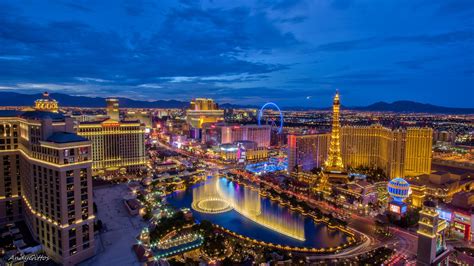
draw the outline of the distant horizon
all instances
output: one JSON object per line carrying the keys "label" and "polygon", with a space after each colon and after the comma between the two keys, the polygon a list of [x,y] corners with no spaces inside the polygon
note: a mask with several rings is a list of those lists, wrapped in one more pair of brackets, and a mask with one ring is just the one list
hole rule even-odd
{"label": "distant horizon", "polygon": [[[26,95],[40,95],[46,91],[51,95],[57,94],[70,96],[75,97],[100,98],[100,99],[111,98],[123,98],[134,101],[139,102],[146,102],[151,103],[159,101],[175,101],[184,103],[188,103],[194,98],[210,98],[220,105],[226,105],[228,104],[238,106],[247,106],[258,107],[266,102],[262,102],[259,106],[259,104],[243,104],[232,102],[221,102],[211,97],[202,97],[198,96],[192,97],[185,99],[146,99],[148,100],[135,99],[125,96],[116,96],[112,95],[106,96],[95,96],[87,95],[69,94],[66,92],[55,91],[41,90],[28,92],[19,92],[8,90],[1,90],[0,88],[0,93],[5,92],[21,94]],[[344,96],[345,95],[341,94],[341,106],[348,108],[367,107],[378,103],[382,103],[391,104],[399,102],[410,102],[420,104],[426,104],[438,107],[458,109],[474,109],[474,107],[456,107],[443,105],[439,105],[425,102],[420,102],[407,99],[402,100],[390,101],[377,101],[364,105],[348,105],[343,103]],[[316,110],[330,108],[332,105],[332,95],[326,106],[314,106],[282,105],[276,102],[280,107],[285,108],[296,108],[309,109],[313,108]],[[69,107],[76,107],[74,106],[66,106]],[[0,105],[1,106],[8,106],[6,105]]]}

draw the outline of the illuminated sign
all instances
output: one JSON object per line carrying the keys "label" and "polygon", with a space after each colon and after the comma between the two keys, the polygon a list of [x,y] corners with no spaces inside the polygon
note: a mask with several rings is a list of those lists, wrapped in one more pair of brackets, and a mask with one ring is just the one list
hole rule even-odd
{"label": "illuminated sign", "polygon": [[407,210],[407,206],[402,206],[401,209],[401,213],[406,213]]}
{"label": "illuminated sign", "polygon": [[439,218],[447,221],[451,221],[452,217],[452,213],[448,211],[439,209],[437,209],[437,213],[439,214]]}
{"label": "illuminated sign", "polygon": [[465,215],[461,213],[455,212],[454,215],[454,220],[458,221],[462,223],[470,223],[470,216]]}
{"label": "illuminated sign", "polygon": [[455,222],[454,225],[455,228],[460,230],[462,231],[466,230],[466,225],[461,223]]}
{"label": "illuminated sign", "polygon": [[400,206],[394,204],[390,204],[389,206],[389,210],[394,213],[401,214],[401,210]]}
{"label": "illuminated sign", "polygon": [[401,215],[405,214],[407,210],[407,205],[402,202],[393,202],[389,203],[389,211],[393,213],[395,213]]}
{"label": "illuminated sign", "polygon": [[102,123],[102,127],[119,127],[120,125],[120,123],[108,122],[106,123]]}

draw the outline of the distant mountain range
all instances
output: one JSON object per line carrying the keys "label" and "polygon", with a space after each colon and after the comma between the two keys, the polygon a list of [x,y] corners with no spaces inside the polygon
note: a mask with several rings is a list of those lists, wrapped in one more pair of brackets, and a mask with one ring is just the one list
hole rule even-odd
{"label": "distant mountain range", "polygon": [[[396,101],[392,103],[379,102],[366,106],[343,106],[342,109],[346,109],[360,111],[374,111],[387,112],[410,113],[432,113],[455,114],[474,114],[474,108],[459,108],[445,107],[409,101]],[[72,107],[105,107],[105,98],[98,97],[74,96],[58,93],[52,93],[51,97],[57,100],[61,106]],[[120,107],[133,108],[185,108],[189,106],[189,102],[172,100],[142,101],[119,97]],[[31,106],[35,100],[41,98],[42,94],[23,94],[6,91],[0,91],[0,106]],[[249,105],[237,105],[226,103],[220,105],[221,108],[259,108],[259,106]],[[284,110],[330,110],[330,107],[324,108],[294,107],[283,107]]]}
{"label": "distant mountain range", "polygon": [[367,111],[377,111],[386,112],[409,113],[430,113],[453,114],[474,114],[474,108],[457,108],[437,106],[436,105],[420,103],[411,101],[396,101],[392,103],[379,102],[363,107],[347,107],[352,110]]}
{"label": "distant mountain range", "polygon": [[[60,106],[71,107],[105,107],[105,98],[97,97],[75,96],[59,93],[51,93],[50,97],[58,101]],[[183,108],[189,106],[189,102],[178,101],[174,100],[141,101],[118,97],[114,98],[118,98],[121,107],[136,108]],[[23,94],[12,92],[0,91],[0,106],[32,106],[35,100],[42,98],[42,94]]]}

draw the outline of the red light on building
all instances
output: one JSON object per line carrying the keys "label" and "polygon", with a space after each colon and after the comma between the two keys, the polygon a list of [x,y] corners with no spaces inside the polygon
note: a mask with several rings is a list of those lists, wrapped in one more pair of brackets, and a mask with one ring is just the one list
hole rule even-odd
{"label": "red light on building", "polygon": [[104,123],[103,122],[102,127],[106,128],[111,127],[119,127],[120,125],[120,123]]}

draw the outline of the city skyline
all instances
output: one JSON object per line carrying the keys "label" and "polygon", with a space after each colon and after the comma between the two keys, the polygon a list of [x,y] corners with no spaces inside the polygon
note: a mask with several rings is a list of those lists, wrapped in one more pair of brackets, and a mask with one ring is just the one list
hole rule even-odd
{"label": "city skyline", "polygon": [[472,211],[474,199],[472,115],[453,116],[442,114],[367,112],[339,112],[342,101],[338,91],[334,95],[332,112],[297,111],[284,113],[272,102],[265,104],[261,110],[276,107],[280,122],[255,110],[230,108],[224,112],[214,100],[207,98],[193,98],[186,109],[150,109],[134,110],[120,109],[120,98],[100,98],[104,103],[103,108],[83,108],[62,106],[52,93],[45,92],[28,106],[5,107],[0,110],[0,176],[0,231],[2,237],[0,261],[18,261],[33,255],[64,265],[122,265],[125,261],[158,265],[207,264],[238,265],[281,262],[292,264],[330,263],[373,265],[446,265],[450,262],[466,263],[474,258],[474,253],[466,254],[463,250],[472,251],[474,215]]}
{"label": "city skyline", "polygon": [[56,0],[52,1],[0,0],[0,265],[143,265],[152,266],[203,265],[474,265],[474,33],[474,0],[250,0],[228,1],[200,0]]}
{"label": "city skyline", "polygon": [[341,89],[346,106],[361,106],[380,101],[408,100],[450,107],[472,107],[473,69],[473,23],[470,19],[474,11],[474,4],[469,1],[416,1],[372,3],[346,0],[313,2],[301,1],[282,1],[270,3],[247,1],[238,4],[203,2],[196,3],[165,1],[158,5],[147,1],[120,2],[56,2],[44,4],[31,3],[27,5],[14,1],[2,2],[0,10],[0,42],[3,48],[0,52],[0,90],[24,93],[37,93],[45,90],[75,95],[98,96],[121,96],[142,100],[187,100],[195,96],[210,97],[221,103],[257,104],[276,100],[281,106],[327,107],[336,89]]}

